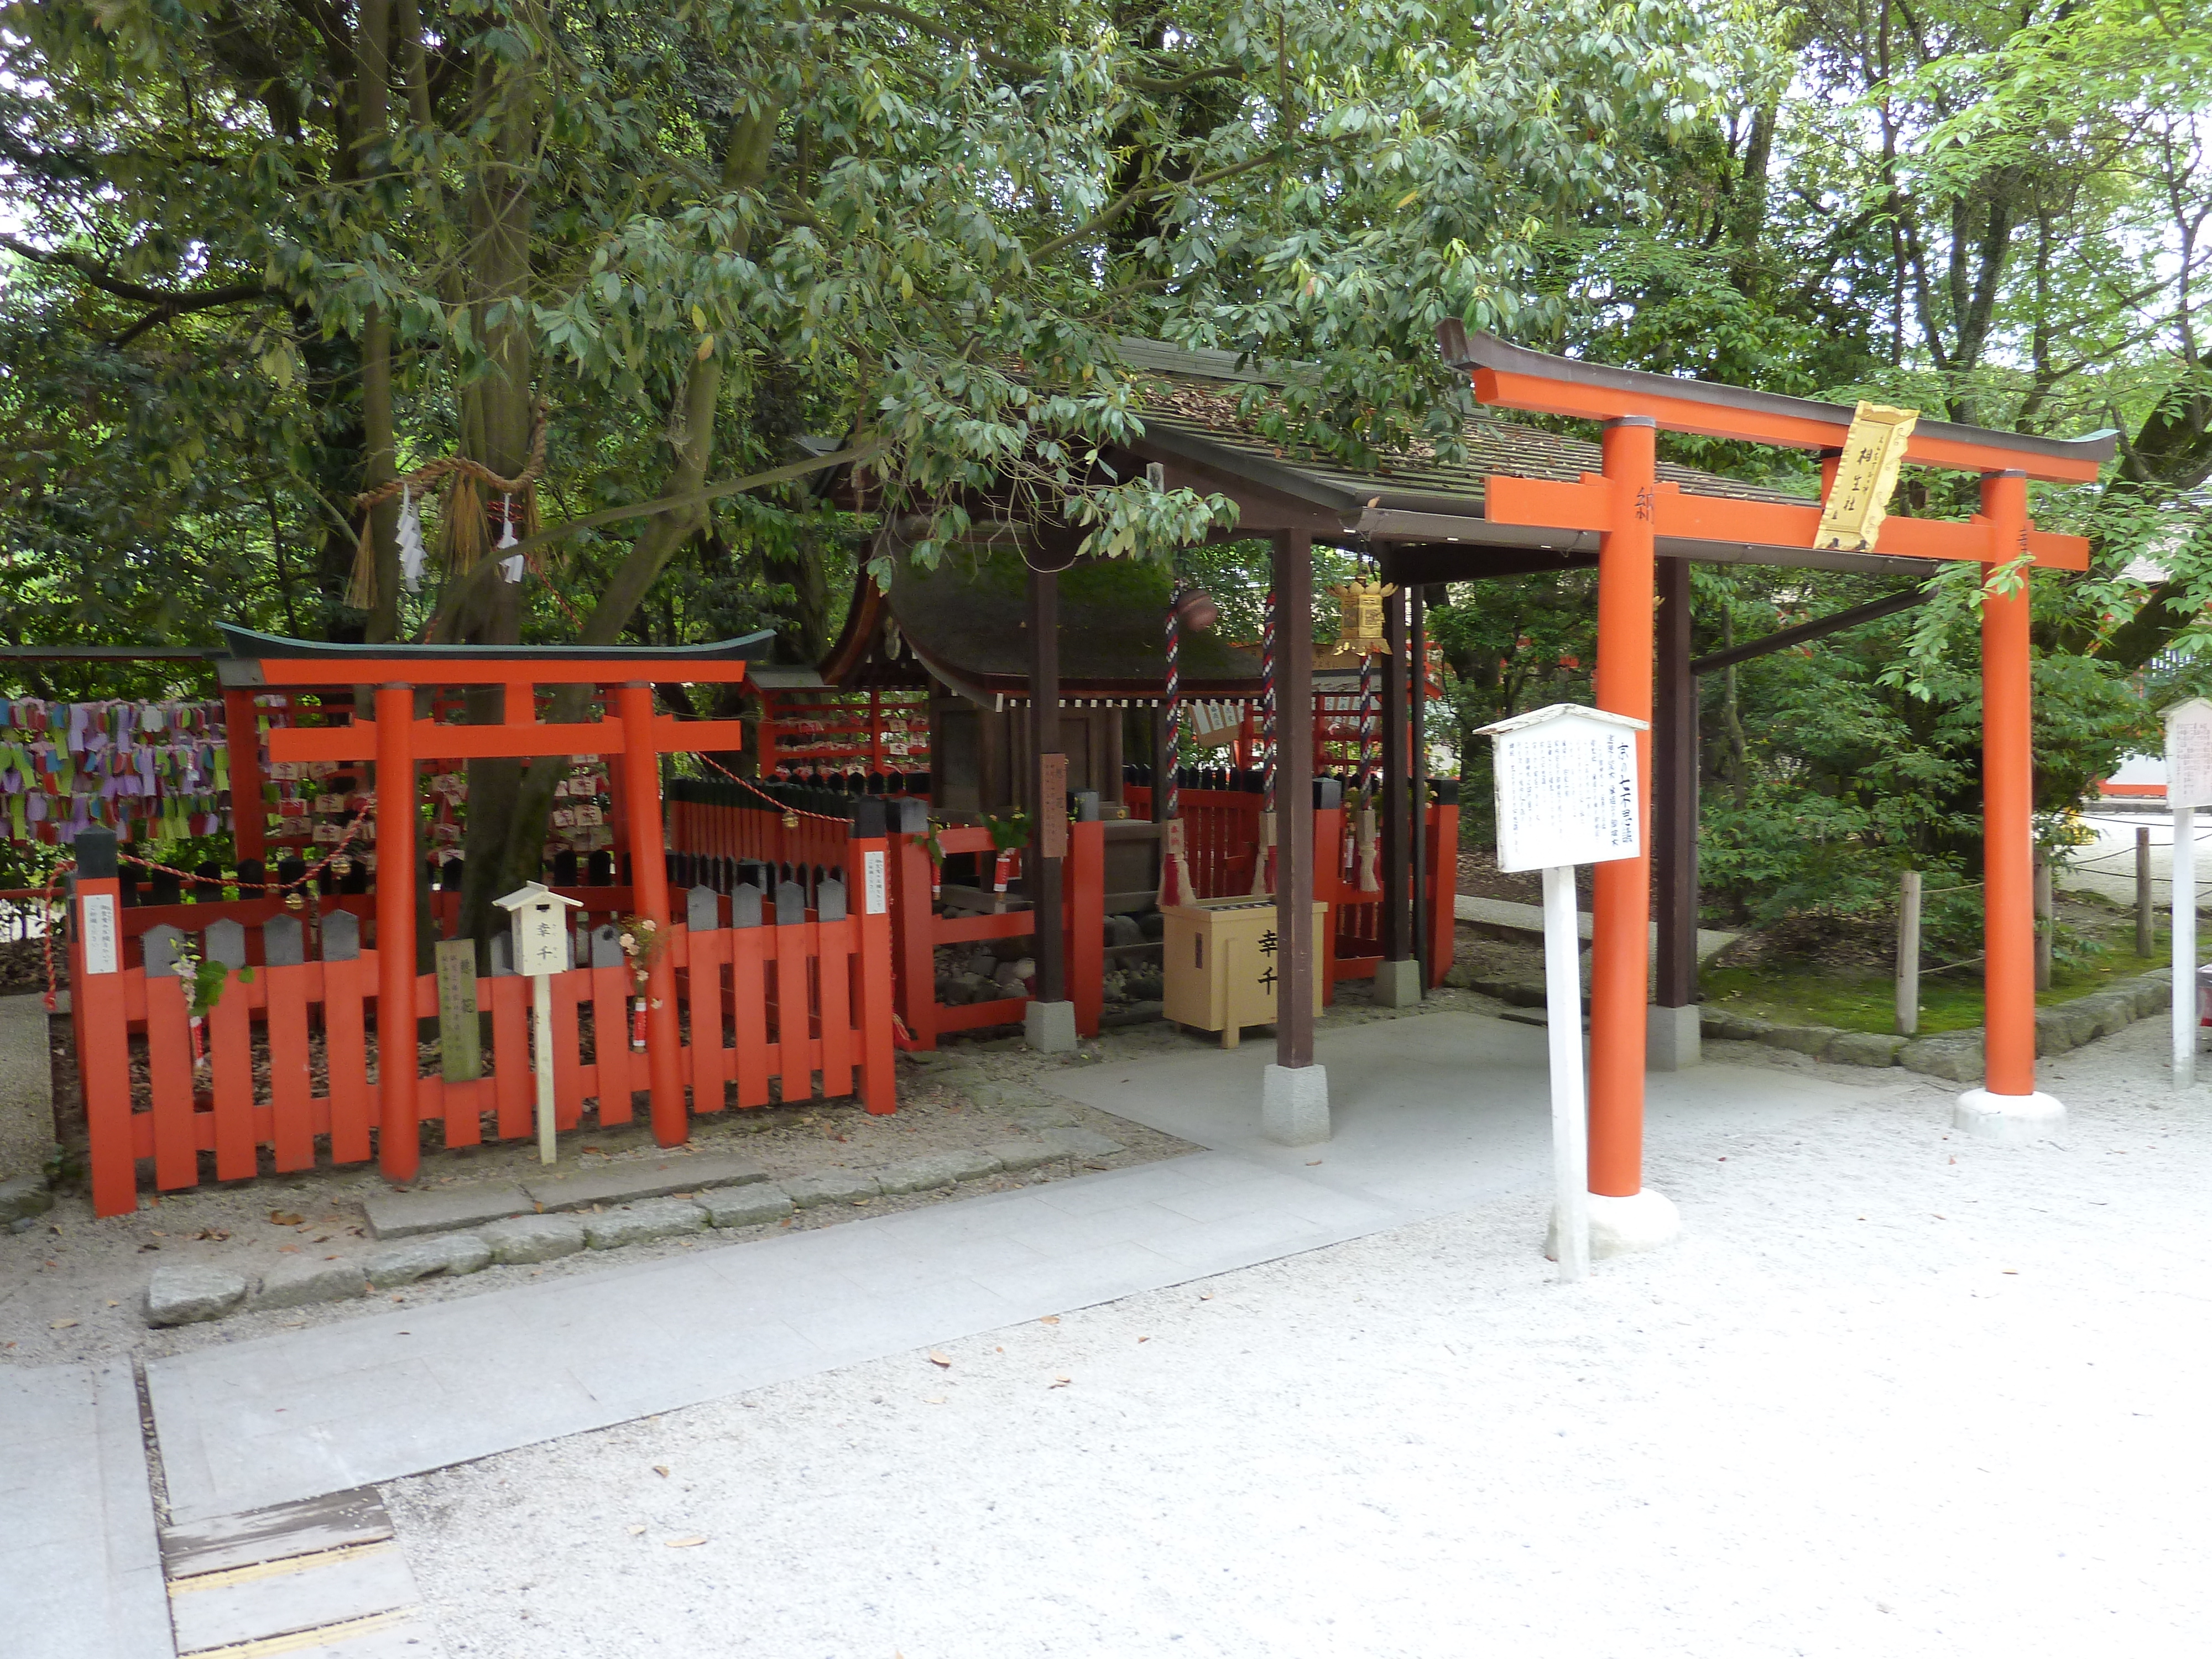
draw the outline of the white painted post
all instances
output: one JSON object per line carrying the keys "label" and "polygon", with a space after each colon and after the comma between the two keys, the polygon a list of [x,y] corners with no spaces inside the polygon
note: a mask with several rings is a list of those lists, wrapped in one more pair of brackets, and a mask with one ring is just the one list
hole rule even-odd
{"label": "white painted post", "polygon": [[2197,917],[2193,805],[2178,805],[2173,808],[2171,878],[2172,985],[2172,1031],[2173,1083],[2178,1089],[2191,1087],[2195,1081],[2198,1012],[2195,982],[2197,956]]}
{"label": "white painted post", "polygon": [[1611,713],[1564,703],[1520,715],[1481,729],[1494,738],[1498,869],[1504,872],[1543,871],[1547,1030],[1555,1177],[1554,1249],[1561,1280],[1576,1282],[1587,1277],[1590,1258],[1588,1127],[1575,866],[1635,856],[1642,844],[1635,737],[1648,723]]}
{"label": "white painted post", "polygon": [[1589,1256],[1588,1201],[1588,1134],[1575,866],[1546,866],[1543,872],[1547,1031],[1555,1186],[1556,1255],[1560,1279],[1577,1281],[1588,1276]]}
{"label": "white painted post", "polygon": [[550,1164],[556,1161],[550,982],[548,974],[532,975],[533,1072],[535,1079],[538,1139],[541,1164]]}
{"label": "white painted post", "polygon": [[1910,869],[1902,875],[1896,957],[1895,1012],[1898,1032],[1905,1036],[1916,1036],[1918,1018],[1923,873]]}

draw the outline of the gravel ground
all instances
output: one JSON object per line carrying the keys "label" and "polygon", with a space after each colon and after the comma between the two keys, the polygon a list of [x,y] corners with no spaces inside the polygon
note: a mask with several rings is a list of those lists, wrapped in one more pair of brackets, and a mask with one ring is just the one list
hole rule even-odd
{"label": "gravel ground", "polygon": [[[1601,1264],[1583,1286],[1559,1286],[1539,1256],[1540,1195],[963,1342],[894,1358],[397,1484],[386,1492],[416,1577],[454,1655],[605,1659],[644,1654],[743,1656],[2153,1656],[2201,1653],[2212,1596],[2203,1490],[2212,1443],[2200,1400],[2212,1256],[2212,1090],[2177,1101],[2162,1079],[2163,1024],[2148,1021],[2045,1067],[2074,1115],[2062,1144],[2015,1149],[1949,1138],[1949,1093],[1911,1082],[1843,1114],[1654,1157],[1650,1179],[1680,1203],[1688,1234],[1666,1252]],[[1774,1052],[1730,1043],[1726,1057],[1762,1063]]]}

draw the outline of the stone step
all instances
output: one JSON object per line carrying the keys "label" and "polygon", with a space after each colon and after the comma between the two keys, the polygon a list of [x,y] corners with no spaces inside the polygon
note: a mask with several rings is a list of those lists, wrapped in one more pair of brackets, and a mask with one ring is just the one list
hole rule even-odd
{"label": "stone step", "polygon": [[757,1183],[767,1180],[767,1170],[754,1159],[730,1154],[700,1154],[621,1161],[569,1175],[530,1178],[523,1185],[536,1206],[547,1212],[586,1208],[597,1204],[612,1205],[712,1188]]}
{"label": "stone step", "polygon": [[[1461,894],[1455,898],[1455,920],[1498,933],[1540,939],[1544,931],[1541,906]],[[1701,963],[1709,961],[1741,938],[1739,933],[1700,928],[1698,933],[1698,957]],[[1592,938],[1593,924],[1590,912],[1577,912],[1577,934],[1585,942]],[[1650,928],[1651,948],[1656,951],[1657,940],[1656,922]]]}

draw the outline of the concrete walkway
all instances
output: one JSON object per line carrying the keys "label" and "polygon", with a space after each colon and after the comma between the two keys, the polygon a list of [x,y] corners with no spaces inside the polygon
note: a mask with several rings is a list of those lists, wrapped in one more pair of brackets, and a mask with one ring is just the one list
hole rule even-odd
{"label": "concrete walkway", "polygon": [[0,1649],[15,1659],[167,1659],[173,1652],[133,1372],[126,1362],[0,1370]]}
{"label": "concrete walkway", "polygon": [[[1330,1069],[1339,1133],[1330,1145],[1288,1151],[1257,1139],[1256,1103],[1267,1044],[1067,1071],[1052,1079],[1062,1092],[1209,1147],[1199,1155],[383,1315],[155,1360],[147,1370],[174,1522],[192,1522],[407,1475],[1316,1249],[1543,1183],[1547,1153],[1544,1034],[1478,1015],[1438,1014],[1376,1022],[1322,1036],[1317,1055]],[[1693,1139],[1863,1101],[1875,1091],[1761,1071],[1713,1066],[1651,1081],[1654,1139]]]}

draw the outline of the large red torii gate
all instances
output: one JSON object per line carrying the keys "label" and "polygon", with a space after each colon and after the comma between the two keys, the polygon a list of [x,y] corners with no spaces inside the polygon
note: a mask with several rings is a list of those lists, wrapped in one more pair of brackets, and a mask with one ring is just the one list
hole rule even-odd
{"label": "large red torii gate", "polygon": [[[1446,363],[1470,371],[1476,397],[1486,404],[1601,422],[1601,471],[1571,483],[1498,476],[1486,480],[1486,516],[1493,522],[1595,532],[1600,536],[1596,706],[1649,722],[1653,719],[1656,542],[1661,538],[1814,550],[1821,508],[1688,495],[1656,477],[1657,428],[1821,452],[1825,493],[1832,487],[1853,410],[1841,405],[1593,364],[1529,350],[1447,322],[1437,331]],[[1992,1139],[2030,1139],[2063,1120],[2063,1104],[2035,1090],[2029,569],[2086,569],[2086,540],[2035,530],[2027,512],[2026,482],[2094,483],[2115,450],[2111,434],[2068,441],[1923,421],[1907,441],[1907,462],[1980,474],[1981,510],[1966,522],[1887,518],[1870,550],[1883,556],[1978,562],[1988,576],[2024,557],[2029,561],[2008,591],[1985,590],[1983,602],[1985,884],[1985,1080],[1959,1098],[1956,1127]],[[1641,1185],[1649,945],[1650,733],[1638,736],[1646,810],[1644,853],[1595,868],[1591,994],[1590,1189],[1629,1244],[1672,1235],[1672,1206]]]}

